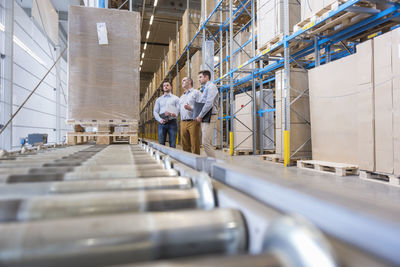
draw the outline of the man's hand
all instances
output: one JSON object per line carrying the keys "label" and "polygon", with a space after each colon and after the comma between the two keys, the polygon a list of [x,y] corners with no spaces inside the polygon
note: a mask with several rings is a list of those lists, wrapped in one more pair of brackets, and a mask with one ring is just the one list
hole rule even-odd
{"label": "man's hand", "polygon": [[169,113],[170,115],[168,116],[175,117],[176,117],[176,114],[174,113]]}
{"label": "man's hand", "polygon": [[167,116],[170,116],[171,114],[171,112],[170,114],[167,110],[164,114]]}
{"label": "man's hand", "polygon": [[188,104],[187,104],[183,107],[187,110],[192,111],[192,109],[190,105]]}
{"label": "man's hand", "polygon": [[165,120],[163,119],[161,119],[161,124],[165,124]]}
{"label": "man's hand", "polygon": [[196,118],[197,123],[198,122],[202,122],[202,118],[199,116],[197,117]]}

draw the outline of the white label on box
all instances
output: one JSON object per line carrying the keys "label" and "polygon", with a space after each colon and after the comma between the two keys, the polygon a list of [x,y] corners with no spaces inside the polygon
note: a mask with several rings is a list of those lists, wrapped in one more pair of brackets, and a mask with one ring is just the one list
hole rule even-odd
{"label": "white label on box", "polygon": [[107,32],[106,23],[104,22],[100,22],[102,23],[97,23],[97,31],[98,35],[99,45],[108,45],[108,41]]}

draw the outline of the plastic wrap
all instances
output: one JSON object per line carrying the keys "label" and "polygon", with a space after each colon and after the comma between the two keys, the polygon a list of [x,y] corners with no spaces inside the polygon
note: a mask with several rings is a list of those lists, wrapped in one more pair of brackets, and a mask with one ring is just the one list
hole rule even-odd
{"label": "plastic wrap", "polygon": [[[189,43],[192,40],[196,33],[200,22],[200,12],[192,9],[189,9],[189,22],[187,16],[188,9],[186,9],[186,10],[182,17],[182,25],[180,26],[179,35],[180,40],[179,43],[179,51],[181,55],[184,49]],[[200,47],[201,45],[201,38],[197,37],[192,46],[195,46]],[[189,28],[189,41],[187,38],[187,32]]]}
{"label": "plastic wrap", "polygon": [[[106,9],[71,6],[69,12],[69,49],[68,53],[69,75],[68,100],[68,120],[139,120],[139,100],[140,94],[139,79],[140,33],[140,15],[136,12],[122,11]],[[108,39],[109,45],[99,45],[96,24],[103,21],[107,28]]]}
{"label": "plastic wrap", "polygon": [[[275,37],[283,34],[284,29],[283,26],[284,25],[283,20],[283,0],[257,0],[257,27],[258,33],[257,44],[259,49],[266,45],[266,43]],[[292,32],[293,26],[300,21],[301,13],[301,7],[299,3],[295,0],[289,0],[289,31]],[[267,27],[264,25],[268,25]]]}

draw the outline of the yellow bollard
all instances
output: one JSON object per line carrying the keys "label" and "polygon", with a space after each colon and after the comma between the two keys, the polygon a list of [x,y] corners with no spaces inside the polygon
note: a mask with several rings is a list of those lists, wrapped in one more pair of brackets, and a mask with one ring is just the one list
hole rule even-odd
{"label": "yellow bollard", "polygon": [[230,148],[229,153],[231,157],[233,154],[233,147],[234,149],[233,142],[233,132],[229,132],[229,138],[230,142],[229,140]]}
{"label": "yellow bollard", "polygon": [[290,163],[290,135],[289,131],[284,131],[284,165],[285,167],[289,165]]}

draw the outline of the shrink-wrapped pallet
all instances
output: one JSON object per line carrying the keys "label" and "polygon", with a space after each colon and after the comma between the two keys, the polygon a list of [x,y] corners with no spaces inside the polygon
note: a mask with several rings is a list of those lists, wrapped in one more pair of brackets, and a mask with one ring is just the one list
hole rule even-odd
{"label": "shrink-wrapped pallet", "polygon": [[[140,46],[140,15],[136,12],[123,11],[107,9],[71,6],[69,10],[69,47],[68,54],[69,74],[68,97],[68,119],[77,120],[139,120],[139,60]],[[98,31],[99,23],[105,26],[105,31]],[[103,41],[106,36],[108,44],[99,44],[99,40]]]}

